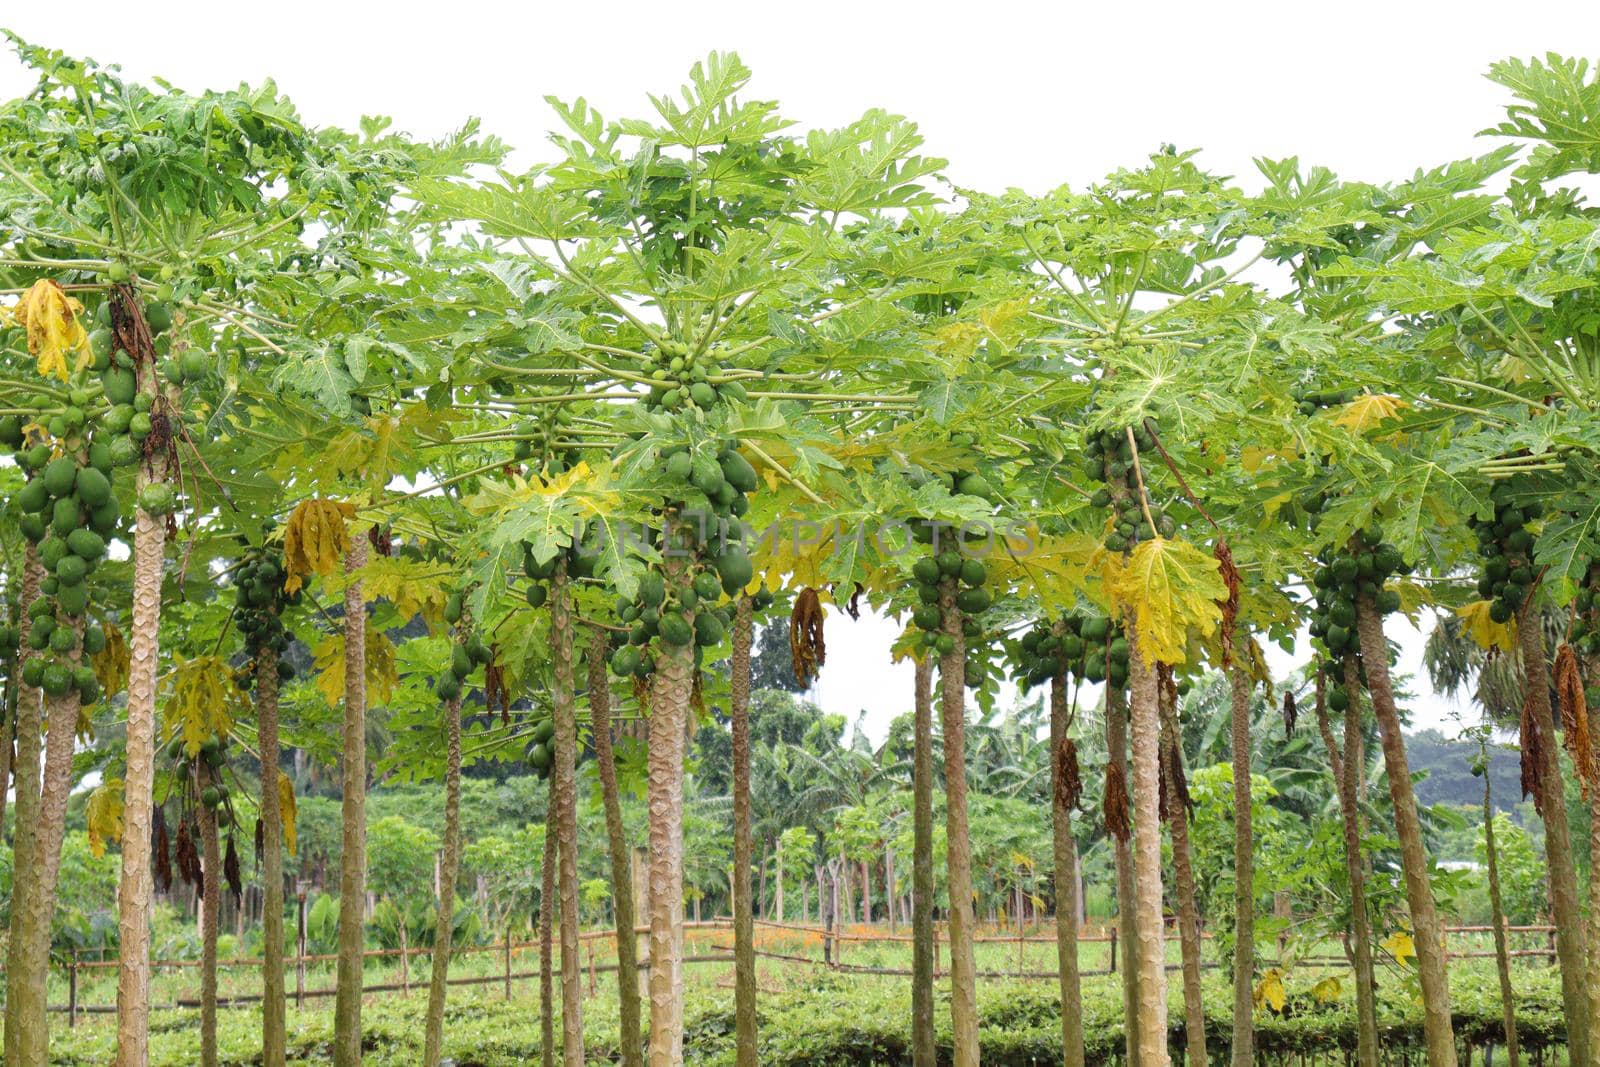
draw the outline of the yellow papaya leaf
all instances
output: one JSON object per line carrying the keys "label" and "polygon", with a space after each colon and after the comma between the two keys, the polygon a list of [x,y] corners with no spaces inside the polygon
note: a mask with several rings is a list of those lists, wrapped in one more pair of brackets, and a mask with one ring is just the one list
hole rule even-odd
{"label": "yellow papaya leaf", "polygon": [[232,725],[230,706],[238,697],[231,684],[231,668],[221,657],[212,655],[177,661],[172,676],[172,687],[162,711],[165,729],[171,734],[182,736],[190,759],[198,755],[201,745],[210,737],[227,737]]}
{"label": "yellow papaya leaf", "polygon": [[114,622],[107,621],[100,625],[105,638],[104,648],[90,657],[91,666],[102,690],[108,699],[124,690],[128,683],[131,659],[129,649],[124,634]]}
{"label": "yellow papaya leaf", "polygon": [[[398,679],[395,646],[382,631],[374,627],[369,619],[366,626],[365,641],[365,673],[369,700],[375,703],[385,703],[390,699]],[[342,629],[324,637],[313,650],[314,666],[318,672],[315,685],[330,707],[338,706],[345,697],[345,635]]]}
{"label": "yellow papaya leaf", "polygon": [[1402,930],[1397,930],[1380,942],[1380,947],[1389,952],[1400,965],[1404,966],[1408,959],[1413,959],[1416,955],[1414,942],[1410,933]]}
{"label": "yellow papaya leaf", "polygon": [[1282,1013],[1286,1003],[1286,992],[1282,981],[1283,973],[1280,968],[1274,967],[1267,970],[1253,992],[1254,1003],[1257,1010],[1267,1008],[1278,1013]]}
{"label": "yellow papaya leaf", "polygon": [[1311,991],[1318,1004],[1327,1004],[1337,1001],[1342,994],[1342,984],[1339,978],[1334,976],[1327,976],[1318,981],[1312,988]]}
{"label": "yellow papaya leaf", "polygon": [[295,856],[297,852],[297,831],[296,827],[297,805],[292,782],[287,776],[279,774],[277,778],[281,826],[282,840],[290,855]]}
{"label": "yellow papaya leaf", "polygon": [[284,558],[288,576],[283,590],[291,594],[301,587],[305,578],[313,574],[327,577],[337,570],[350,546],[350,536],[347,523],[356,511],[353,503],[322,498],[313,498],[301,502],[292,512],[285,529]]}
{"label": "yellow papaya leaf", "polygon": [[1221,615],[1218,603],[1228,595],[1215,558],[1187,542],[1159,537],[1139,543],[1125,559],[1120,553],[1103,556],[1104,580],[1113,605],[1132,622],[1141,655],[1147,664],[1160,662],[1174,665],[1184,663],[1189,630],[1193,627],[1206,637],[1220,624]]}
{"label": "yellow papaya leaf", "polygon": [[122,778],[105,779],[90,795],[86,804],[85,812],[89,847],[96,858],[105,856],[107,841],[121,841],[124,827],[124,786]]}
{"label": "yellow papaya leaf", "polygon": [[441,621],[448,594],[443,582],[450,572],[440,564],[374,554],[359,574],[365,596],[370,600],[381,598],[390,600],[402,617],[409,618],[420,613],[432,623]]}
{"label": "yellow papaya leaf", "polygon": [[80,302],[67,294],[60,284],[50,279],[40,279],[23,294],[15,310],[16,321],[26,329],[30,355],[36,356],[38,374],[68,381],[73,373],[85,367],[93,360],[87,334],[78,317],[83,309]]}
{"label": "yellow papaya leaf", "polygon": [[1334,425],[1348,429],[1357,434],[1363,433],[1385,421],[1397,417],[1400,411],[1408,406],[1406,402],[1398,397],[1385,394],[1364,394],[1347,404],[1333,420]]}
{"label": "yellow papaya leaf", "polygon": [[1463,627],[1470,638],[1483,649],[1499,648],[1510,653],[1514,647],[1514,634],[1511,622],[1498,623],[1490,616],[1491,602],[1487,600],[1478,600],[1457,609],[1456,613],[1463,623]]}

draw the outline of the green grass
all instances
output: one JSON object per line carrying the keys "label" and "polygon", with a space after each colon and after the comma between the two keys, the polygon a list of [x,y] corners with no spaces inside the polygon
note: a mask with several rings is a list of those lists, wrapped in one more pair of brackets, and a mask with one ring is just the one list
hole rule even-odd
{"label": "green grass", "polygon": [[[909,1064],[910,985],[905,977],[844,974],[804,965],[762,961],[761,1063],[797,1067]],[[461,1067],[529,1067],[540,1059],[537,981],[517,981],[508,1002],[499,984],[452,988],[446,1023],[446,1053]],[[1059,1008],[1054,981],[986,980],[978,988],[984,1063],[1003,1066],[1059,1063]],[[1342,1057],[1355,1041],[1354,1006],[1347,981],[1337,1001],[1320,1004],[1309,989],[1326,971],[1303,969],[1290,973],[1285,1014],[1258,1013],[1258,1045],[1264,1061],[1295,1055]],[[734,1062],[731,966],[716,962],[687,968],[686,1062],[701,1067],[720,1067]],[[364,1010],[366,1062],[375,1067],[409,1067],[419,1062],[425,986],[411,992],[371,994]],[[1458,962],[1450,972],[1457,1033],[1464,1045],[1500,1042],[1499,1005],[1492,965],[1476,960]],[[1522,965],[1515,972],[1523,1043],[1529,1048],[1559,1046],[1563,1036],[1558,976],[1553,967]],[[1119,979],[1095,976],[1084,982],[1084,1024],[1090,1063],[1116,1060],[1123,1039]],[[1389,968],[1382,977],[1380,1021],[1383,1045],[1390,1053],[1421,1048],[1421,1014],[1403,974]],[[107,1016],[84,1020],[72,1031],[55,1015],[54,1063],[87,1067],[112,1061],[115,1033]],[[328,1064],[332,1001],[320,1000],[289,1011],[290,1059],[297,1064]],[[186,1066],[198,1061],[197,1011],[159,1012],[152,1021],[152,1065]],[[585,998],[585,1033],[591,1062],[615,1057],[618,1038],[614,974],[599,974],[596,995]],[[255,1064],[259,1055],[259,1010],[253,1007],[221,1012],[222,1060],[227,1065]],[[1207,1030],[1214,1050],[1222,1050],[1230,1025],[1231,994],[1221,971],[1206,973]],[[845,961],[891,966],[904,962],[896,945],[848,947]],[[462,959],[452,975],[499,973],[500,956]],[[1181,992],[1174,974],[1170,1000],[1174,1050],[1181,1044]],[[940,990],[939,1041],[949,1045],[948,1007]],[[987,946],[984,955],[1007,954],[1014,965],[1015,946]],[[368,971],[369,984],[393,972],[376,966]],[[424,960],[412,966],[413,979],[425,979]],[[518,969],[535,967],[532,957],[515,963]],[[702,935],[702,944],[719,940],[718,935]]]}

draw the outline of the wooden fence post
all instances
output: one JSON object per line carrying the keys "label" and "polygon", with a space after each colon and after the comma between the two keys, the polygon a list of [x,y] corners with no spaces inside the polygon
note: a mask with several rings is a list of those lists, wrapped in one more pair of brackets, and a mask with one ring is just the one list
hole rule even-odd
{"label": "wooden fence post", "polygon": [[400,978],[402,989],[402,997],[409,997],[409,966],[408,937],[405,923],[402,917],[399,927],[400,951]]}
{"label": "wooden fence post", "polygon": [[296,983],[296,1008],[303,1008],[305,989],[305,960],[307,949],[307,920],[306,903],[307,883],[302,879],[297,886],[297,934]]}
{"label": "wooden fence post", "polygon": [[512,1000],[512,926],[508,920],[505,936],[504,967],[504,993],[507,1001]]}
{"label": "wooden fence post", "polygon": [[70,956],[68,978],[68,1014],[69,1028],[75,1028],[76,1022],[78,996],[77,992],[78,980],[78,950],[73,949]]}
{"label": "wooden fence post", "polygon": [[1118,942],[1118,926],[1114,924],[1109,927],[1109,972],[1115,974],[1117,970]]}

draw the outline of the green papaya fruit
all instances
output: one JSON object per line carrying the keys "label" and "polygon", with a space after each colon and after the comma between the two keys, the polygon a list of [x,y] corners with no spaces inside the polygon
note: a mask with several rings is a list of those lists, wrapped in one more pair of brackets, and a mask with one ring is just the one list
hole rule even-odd
{"label": "green papaya fruit", "polygon": [[52,460],[46,465],[42,479],[44,486],[53,498],[62,498],[71,494],[78,474],[77,464],[71,457],[61,456]]}
{"label": "green papaya fruit", "polygon": [[968,558],[963,561],[960,575],[961,579],[966,585],[974,587],[983,585],[987,578],[987,569],[981,560]]}
{"label": "green papaya fruit", "polygon": [[101,379],[106,400],[113,405],[133,404],[136,394],[136,378],[133,371],[111,366],[102,374]]}
{"label": "green papaya fruit", "polygon": [[688,622],[679,614],[675,612],[668,612],[663,615],[658,626],[661,638],[665,643],[677,647],[688,645],[693,639],[694,634]]}
{"label": "green papaya fruit", "polygon": [[52,508],[51,529],[56,536],[64,538],[73,530],[80,526],[82,519],[82,509],[78,502],[70,496],[56,500]]}
{"label": "green papaya fruit", "polygon": [[640,602],[647,607],[658,607],[664,599],[665,593],[665,584],[661,574],[650,572],[642,577],[639,584],[638,594]]}
{"label": "green papaya fruit", "polygon": [[553,740],[555,733],[555,725],[552,717],[546,717],[538,722],[534,730],[533,737],[536,742],[548,745]]}
{"label": "green papaya fruit", "polygon": [[26,514],[36,515],[42,513],[50,499],[50,495],[42,479],[34,478],[26,483],[17,495],[17,503],[21,510]]}
{"label": "green papaya fruit", "polygon": [[454,624],[460,621],[463,607],[461,593],[450,593],[447,598],[443,613],[444,620],[448,623]]}
{"label": "green papaya fruit", "polygon": [[751,560],[740,546],[729,546],[725,552],[715,560],[715,567],[720,577],[723,591],[731,597],[750,584],[754,576]]}
{"label": "green papaya fruit", "polygon": [[458,680],[465,680],[471,673],[474,666],[471,656],[463,646],[457,645],[452,648],[451,671]]}
{"label": "green papaya fruit", "polygon": [[722,622],[716,615],[709,612],[704,612],[696,615],[694,626],[696,644],[703,647],[718,645],[726,635]]}
{"label": "green papaya fruit", "polygon": [[175,506],[175,493],[170,485],[158,482],[147,485],[139,494],[138,499],[139,507],[151,516],[160,517],[169,514]]}
{"label": "green papaya fruit", "polygon": [[[91,509],[102,505],[111,498],[111,482],[105,473],[93,466],[83,468],[78,472],[75,492],[78,499],[87,508]],[[110,462],[109,448],[105,448],[105,460],[108,466]]]}
{"label": "green papaya fruit", "polygon": [[977,613],[985,610],[990,606],[991,598],[987,590],[979,587],[963,589],[955,595],[955,604],[962,611],[966,613]]}
{"label": "green papaya fruit", "polygon": [[938,606],[924,604],[914,609],[912,616],[913,622],[919,629],[930,632],[939,630],[942,623],[942,615]]}
{"label": "green papaya fruit", "polygon": [[721,469],[714,458],[704,455],[695,457],[692,463],[691,483],[698,489],[709,497],[715,497],[725,483]]}

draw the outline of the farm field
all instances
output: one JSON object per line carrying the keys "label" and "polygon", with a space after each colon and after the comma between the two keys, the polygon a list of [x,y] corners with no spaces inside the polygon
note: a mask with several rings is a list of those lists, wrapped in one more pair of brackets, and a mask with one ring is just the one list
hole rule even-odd
{"label": "farm field", "polygon": [[[1186,141],[1160,139],[1093,172],[968,184],[948,104],[920,117],[857,101],[843,119],[780,62],[769,77],[731,50],[701,50],[664,89],[644,65],[593,65],[590,97],[556,74],[569,49],[526,71],[531,136],[468,117],[500,70],[452,80],[430,104],[445,127],[331,109],[321,66],[315,106],[261,74],[239,84],[167,51],[89,58],[99,22],[64,43],[4,31],[0,109],[0,1064],[192,1065],[883,1065],[1600,1067],[1600,206],[1600,65],[1557,52],[1483,56],[1458,94],[1389,101],[1396,122],[1460,122],[1467,149],[1343,175],[1312,152],[1250,150],[1242,173]],[[1191,123],[1204,82],[1135,121]],[[350,73],[368,91],[415,103],[412,83]],[[1015,138],[1019,175],[1060,145]],[[378,52],[351,40],[352,73]]]}

